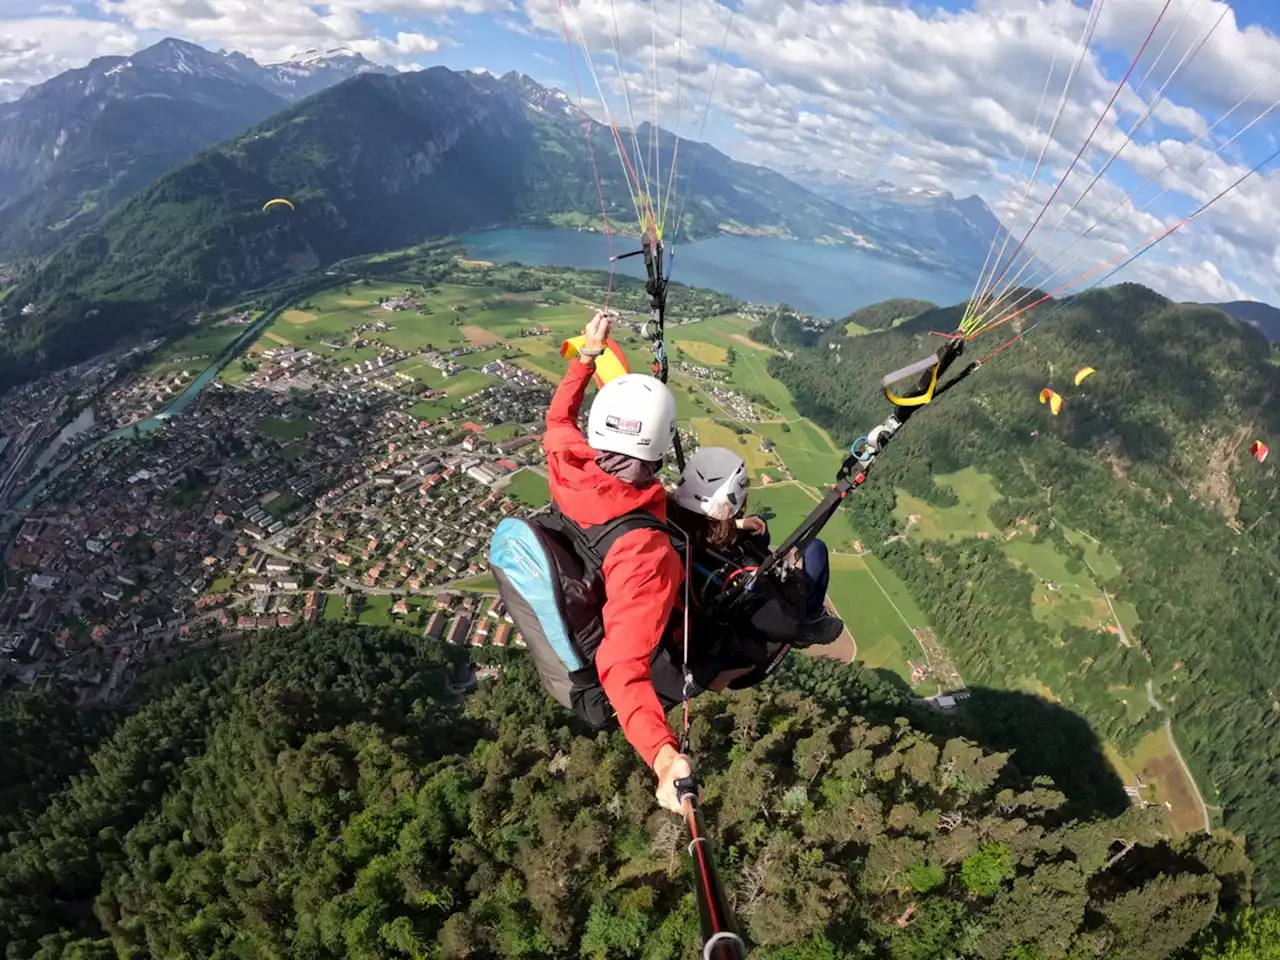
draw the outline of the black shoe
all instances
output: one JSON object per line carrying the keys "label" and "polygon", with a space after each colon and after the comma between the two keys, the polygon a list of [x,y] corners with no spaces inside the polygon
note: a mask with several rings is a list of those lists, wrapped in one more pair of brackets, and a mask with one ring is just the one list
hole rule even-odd
{"label": "black shoe", "polygon": [[826,645],[834,642],[842,633],[844,629],[844,623],[838,616],[824,615],[812,620],[801,623],[792,645],[799,648],[803,648],[815,645]]}

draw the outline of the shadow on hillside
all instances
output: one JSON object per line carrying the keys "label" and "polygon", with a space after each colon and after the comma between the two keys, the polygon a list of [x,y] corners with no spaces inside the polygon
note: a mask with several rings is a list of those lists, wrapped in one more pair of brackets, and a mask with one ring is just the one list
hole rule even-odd
{"label": "shadow on hillside", "polygon": [[1105,758],[1102,742],[1085,719],[1061,705],[1031,694],[972,686],[969,697],[957,703],[955,708],[944,711],[926,707],[918,708],[932,715],[928,721],[940,733],[963,736],[991,751],[1011,752],[1007,773],[1018,779],[1048,776],[1067,797],[1066,813],[1074,817],[1098,813],[1114,816],[1124,811],[1128,805],[1123,782]]}
{"label": "shadow on hillside", "polygon": [[1104,756],[1102,743],[1085,719],[1059,704],[1026,693],[979,687],[968,687],[969,698],[958,701],[954,708],[945,710],[919,703],[906,683],[895,672],[883,669],[866,670],[877,679],[876,686],[891,689],[909,703],[910,707],[886,708],[896,713],[905,712],[917,728],[945,736],[962,736],[990,751],[1011,753],[1006,775],[1011,783],[1047,775],[1067,797],[1066,813],[1070,816],[1086,816],[1096,813],[1116,816],[1128,806],[1124,785]]}

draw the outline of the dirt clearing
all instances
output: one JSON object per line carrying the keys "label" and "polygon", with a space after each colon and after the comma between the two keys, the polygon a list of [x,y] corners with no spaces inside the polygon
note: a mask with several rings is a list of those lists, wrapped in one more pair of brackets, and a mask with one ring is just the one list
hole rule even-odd
{"label": "dirt clearing", "polygon": [[743,345],[756,350],[763,351],[771,349],[753,340],[742,334],[735,333],[729,335],[731,339]]}
{"label": "dirt clearing", "polygon": [[297,325],[307,324],[316,321],[317,314],[299,310],[285,310],[282,315],[282,319],[289,323]]}
{"label": "dirt clearing", "polygon": [[459,328],[461,333],[465,336],[468,343],[474,346],[485,347],[490,347],[502,342],[502,338],[496,333],[474,325],[467,325]]}

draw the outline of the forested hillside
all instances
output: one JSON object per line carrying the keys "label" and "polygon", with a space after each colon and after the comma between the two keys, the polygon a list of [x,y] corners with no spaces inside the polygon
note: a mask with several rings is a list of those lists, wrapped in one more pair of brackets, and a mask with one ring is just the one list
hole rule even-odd
{"label": "forested hillside", "polygon": [[[1036,604],[1047,588],[1005,556],[998,538],[897,538],[875,549],[910,586],[971,683],[1025,689],[1038,683],[1085,716],[1099,735],[1126,749],[1171,717],[1180,744],[1210,804],[1219,804],[1227,827],[1244,835],[1260,871],[1257,887],[1266,903],[1280,898],[1280,822],[1274,814],[1274,773],[1280,760],[1280,647],[1280,497],[1275,464],[1260,465],[1246,454],[1254,436],[1280,436],[1280,369],[1263,334],[1210,308],[1176,305],[1140,286],[1123,285],[1085,295],[914,418],[847,508],[858,535],[878,545],[902,531],[894,512],[896,487],[941,508],[958,503],[956,492],[933,478],[969,466],[993,478],[1001,495],[988,512],[997,530],[1054,545],[1079,572],[1089,561],[1079,530],[1114,552],[1119,570],[1093,573],[1112,593],[1134,604],[1141,621],[1131,645],[1092,629],[1051,630]],[[882,420],[888,408],[877,383],[881,375],[938,346],[928,330],[954,330],[960,311],[935,309],[888,331],[850,338],[834,327],[821,346],[771,361],[771,370],[791,387],[803,411],[846,442]],[[1148,692],[1154,704],[1141,717],[1113,692],[1119,687]],[[1036,398],[1045,385],[1059,391],[1066,403],[1057,419]],[[970,345],[975,359],[998,347],[1013,331],[1002,330]],[[1072,375],[1087,364],[1099,371],[1077,388]]]}
{"label": "forested hillside", "polygon": [[[654,806],[652,778],[618,733],[580,736],[544,694],[520,651],[501,652],[506,672],[464,699],[449,689],[462,652],[367,628],[328,626],[267,634],[152,675],[139,701],[75,776],[30,811],[0,854],[0,936],[9,958],[206,957],[689,957],[701,949],[680,821]],[[1063,790],[1017,772],[1007,757],[962,740],[924,734],[877,702],[856,668],[796,659],[776,682],[728,698],[707,696],[696,704],[694,737],[723,874],[755,956],[796,960],[852,958],[1170,957],[1200,936],[1218,911],[1247,903],[1251,867],[1230,839],[1162,840],[1158,817],[1133,809],[1114,819],[1071,816]],[[41,736],[28,729],[0,743],[7,755]]]}

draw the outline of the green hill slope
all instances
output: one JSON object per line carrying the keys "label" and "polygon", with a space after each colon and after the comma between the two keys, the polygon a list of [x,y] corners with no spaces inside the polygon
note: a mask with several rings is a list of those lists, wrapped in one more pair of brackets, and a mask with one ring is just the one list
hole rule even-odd
{"label": "green hill slope", "polygon": [[[1140,286],[1124,285],[1088,294],[911,421],[850,506],[855,528],[874,544],[903,532],[905,509],[895,510],[895,488],[916,498],[917,511],[946,508],[962,502],[951,475],[966,467],[990,478],[1001,497],[981,518],[997,535],[960,531],[952,537],[908,533],[876,550],[910,585],[970,682],[1029,689],[1037,683],[1086,716],[1097,732],[1126,750],[1169,718],[1208,804],[1221,807],[1226,826],[1244,835],[1261,870],[1260,889],[1271,902],[1280,896],[1280,824],[1272,810],[1273,779],[1280,757],[1280,554],[1280,497],[1275,464],[1258,465],[1246,452],[1253,437],[1280,436],[1280,372],[1261,333],[1210,308],[1176,305]],[[937,345],[926,331],[955,329],[957,310],[928,312],[893,330],[845,340],[839,350],[802,350],[770,366],[795,392],[801,410],[846,441],[883,419],[886,406],[877,378]],[[1066,577],[1096,579],[1114,599],[1133,605],[1139,624],[1124,638],[1052,611],[1068,608],[1052,593]],[[1063,574],[1037,572],[1036,553],[1046,550],[1068,562]],[[1036,398],[1049,385],[1066,400],[1056,419]],[[1004,330],[972,345],[978,357],[1012,334]],[[1071,378],[1085,364],[1099,371],[1077,388]],[[1092,542],[1114,554],[1115,569],[1104,569]]]}
{"label": "green hill slope", "polygon": [[[538,685],[524,655],[511,650],[506,673],[462,701],[446,688],[455,652],[437,645],[424,648],[375,629],[327,627],[268,634],[188,664],[178,676],[158,677],[81,774],[32,815],[0,855],[0,935],[11,958],[298,956],[317,958],[590,957],[681,958],[700,951],[680,820],[654,807],[651,778],[620,735],[578,736]],[[956,956],[971,958],[1090,956],[1162,960],[1194,940],[1216,911],[1248,897],[1249,863],[1224,840],[1161,843],[1154,817],[1133,809],[1116,818],[1067,819],[1063,794],[1045,781],[1026,782],[1002,755],[891,723],[850,717],[846,706],[870,706],[856,668],[799,662],[765,689],[699,700],[694,730],[723,872],[754,955],[795,960]]]}

